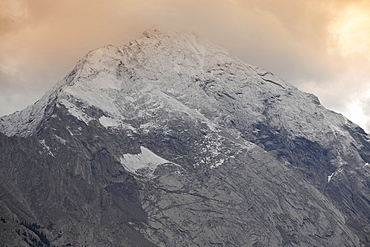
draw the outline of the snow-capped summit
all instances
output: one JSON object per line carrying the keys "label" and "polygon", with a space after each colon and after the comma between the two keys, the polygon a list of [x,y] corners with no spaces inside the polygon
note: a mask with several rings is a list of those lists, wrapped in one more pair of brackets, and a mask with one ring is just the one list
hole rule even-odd
{"label": "snow-capped summit", "polygon": [[[290,133],[314,140],[320,140],[325,147],[346,135],[348,142],[353,139],[342,130],[347,123],[345,118],[322,107],[315,96],[301,92],[294,87],[267,71],[247,64],[236,57],[228,51],[200,38],[196,34],[175,32],[163,33],[155,29],[151,29],[143,33],[142,37],[125,45],[117,47],[111,45],[91,51],[79,61],[73,71],[60,82],[39,101],[25,110],[0,118],[0,130],[7,135],[31,136],[35,134],[45,120],[51,116],[53,107],[65,107],[74,116],[88,124],[93,120],[99,120],[105,127],[126,128],[128,121],[140,121],[143,126],[160,125],[162,120],[151,117],[160,111],[185,114],[207,124],[212,128],[229,127],[242,116],[245,122],[235,128],[256,131],[256,126],[263,122],[278,130],[285,129]],[[100,109],[98,114],[91,114],[90,108]]]}
{"label": "snow-capped summit", "polygon": [[[206,80],[212,80],[216,77],[215,73],[220,73],[227,65],[234,73],[244,69],[247,75],[238,75],[244,77],[258,76],[251,66],[247,65],[225,50],[199,38],[195,34],[174,32],[170,33],[163,33],[154,28],[143,33],[142,37],[123,46],[117,47],[111,45],[91,51],[77,63],[74,69],[39,101],[23,110],[0,119],[0,130],[9,136],[13,135],[26,136],[33,135],[44,119],[49,117],[51,105],[57,103],[68,107],[71,113],[86,122],[91,120],[86,114],[76,109],[71,101],[71,97],[87,106],[94,106],[100,108],[108,115],[119,115],[123,113],[116,104],[123,106],[124,102],[113,102],[113,94],[119,96],[124,92],[128,94],[141,92],[158,91],[175,94],[188,94],[189,86],[194,94],[199,94],[199,82]],[[122,101],[126,98],[120,97]]]}
{"label": "snow-capped summit", "polygon": [[[113,117],[118,122],[127,112],[121,107],[138,95],[151,94],[148,100],[154,97],[164,98],[158,94],[171,95],[173,101],[178,101],[177,107],[186,107],[181,104],[194,109],[212,104],[215,99],[210,95],[210,91],[239,98],[244,88],[267,91],[276,91],[275,86],[285,90],[295,88],[275,77],[270,73],[247,64],[237,58],[229,52],[200,38],[194,34],[177,32],[163,33],[155,29],[151,29],[143,33],[142,37],[123,46],[117,47],[111,45],[91,51],[84,58],[80,60],[70,74],[61,81],[38,102],[22,111],[0,118],[0,130],[8,135],[28,136],[35,133],[44,119],[48,117],[51,104],[62,105],[68,108],[71,114],[88,123],[92,118],[76,107],[74,102],[101,109],[107,117]],[[249,104],[254,108],[261,103],[258,95],[248,95]],[[243,92],[249,94],[254,92]],[[123,97],[124,93],[128,97]]]}
{"label": "snow-capped summit", "polygon": [[146,131],[150,128],[165,126],[170,116],[178,118],[189,118],[204,124],[212,131],[233,130],[236,136],[245,136],[250,140],[255,139],[266,126],[278,133],[284,132],[288,139],[298,137],[317,142],[324,147],[329,148],[345,155],[353,151],[349,149],[344,150],[332,143],[344,143],[349,146],[355,141],[346,129],[356,127],[341,115],[325,109],[320,103],[316,96],[302,92],[269,72],[245,63],[226,50],[200,38],[196,34],[175,32],[163,33],[155,29],[151,29],[143,33],[142,37],[119,47],[110,45],[91,51],[77,63],[74,69],[39,101],[23,110],[0,119],[0,130],[7,135],[28,136],[34,135],[53,114],[55,108],[65,108],[69,114],[88,125],[92,121],[98,121],[104,128],[127,129],[135,132]]}

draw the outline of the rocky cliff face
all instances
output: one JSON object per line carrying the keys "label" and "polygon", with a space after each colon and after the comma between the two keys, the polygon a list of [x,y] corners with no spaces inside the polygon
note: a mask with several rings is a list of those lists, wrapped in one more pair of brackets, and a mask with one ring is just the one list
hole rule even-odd
{"label": "rocky cliff face", "polygon": [[72,71],[39,101],[25,110],[0,118],[0,146],[1,226],[0,240],[10,245],[106,246],[370,246],[370,155],[369,135],[341,115],[325,109],[315,96],[302,92],[266,71],[246,64],[228,52],[192,34],[162,33],[156,30],[148,30],[141,38],[121,47],[109,46],[89,52]]}

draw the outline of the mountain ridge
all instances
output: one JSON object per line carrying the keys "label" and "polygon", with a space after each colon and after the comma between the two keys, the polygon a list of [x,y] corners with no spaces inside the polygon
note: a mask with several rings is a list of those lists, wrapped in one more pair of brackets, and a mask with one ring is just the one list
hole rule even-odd
{"label": "mountain ridge", "polygon": [[[182,48],[187,48],[196,53],[196,59],[191,53],[192,63],[195,63],[190,66],[192,72],[187,71],[186,75],[191,74],[191,76],[200,77],[205,74],[202,66],[205,51],[202,43],[206,44],[211,48],[215,49],[214,53],[219,53],[231,58],[233,63],[237,62],[243,65],[245,65],[242,61],[234,57],[231,53],[204,40],[198,43],[199,38],[193,34],[181,34],[177,32],[165,34],[155,29],[144,32],[143,37],[136,41],[121,47],[117,47],[110,45],[90,51],[85,57],[78,62],[72,72],[61,81],[40,100],[40,104],[46,104],[52,101],[55,96],[65,90],[65,88],[74,86],[76,82],[82,79],[92,80],[86,77],[96,76],[96,73],[102,73],[106,72],[110,69],[118,69],[118,67],[123,65],[123,61],[127,64],[135,64],[138,66],[144,67],[143,63],[132,63],[130,60],[132,50],[141,52],[142,47],[146,48],[148,54],[143,55],[150,57],[155,57],[153,53],[153,46],[156,46],[162,42],[162,50],[168,50],[173,53],[173,47],[177,45]],[[157,73],[157,65],[162,63],[156,59],[150,63],[154,66],[145,67],[145,79],[150,79],[152,84],[156,80],[152,73]],[[120,85],[116,78],[112,78],[109,85],[104,85],[104,81],[98,81],[96,87],[118,89],[129,88],[133,85]],[[18,118],[23,119],[29,114],[29,118],[37,114],[27,113],[31,110],[21,111],[13,115],[19,115]],[[182,74],[175,70],[180,68],[176,61],[172,61],[171,63],[174,74]],[[4,126],[2,131],[11,135],[28,135],[26,134],[17,134],[13,131],[6,131],[9,127]],[[263,76],[271,77],[271,73],[259,69]],[[133,68],[124,68],[125,72],[132,78],[136,75],[131,75],[129,70],[133,70]],[[13,114],[3,117],[2,124],[4,125],[6,121]],[[189,68],[188,64],[181,64],[182,67]],[[135,58],[132,60],[144,60],[144,58]],[[249,64],[245,66],[254,70]],[[104,66],[104,59],[106,59],[107,64]],[[93,87],[90,85],[86,85],[86,88]],[[115,73],[122,73],[122,71],[115,71]],[[161,70],[169,70],[168,67]],[[199,78],[192,78],[195,80],[199,80]],[[176,57],[176,53],[171,55]],[[89,80],[88,84],[93,84]],[[43,106],[38,106],[38,108],[43,108]],[[181,49],[177,48],[178,53]],[[165,57],[167,60],[168,53]],[[118,63],[113,66],[114,62]],[[98,69],[94,68],[95,65]],[[266,81],[269,81],[267,77]],[[84,82],[78,82],[81,84]]]}

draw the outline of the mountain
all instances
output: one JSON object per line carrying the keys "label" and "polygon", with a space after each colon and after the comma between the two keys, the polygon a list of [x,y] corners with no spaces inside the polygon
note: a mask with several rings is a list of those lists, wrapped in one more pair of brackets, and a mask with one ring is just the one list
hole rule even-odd
{"label": "mountain", "polygon": [[370,246],[370,143],[368,134],[341,115],[324,108],[316,96],[301,91],[267,71],[247,64],[225,50],[192,34],[175,32],[165,33],[152,29],[145,32],[142,37],[118,48],[111,45],[90,52],[78,62],[74,69],[39,101],[23,110],[0,118],[0,200],[0,241],[6,245],[29,246]]}

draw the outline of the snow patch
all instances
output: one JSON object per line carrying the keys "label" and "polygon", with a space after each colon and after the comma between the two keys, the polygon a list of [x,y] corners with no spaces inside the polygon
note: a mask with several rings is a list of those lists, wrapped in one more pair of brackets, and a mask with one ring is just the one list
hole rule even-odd
{"label": "snow patch", "polygon": [[55,135],[56,138],[61,144],[65,145],[67,141],[66,140],[62,138],[57,135]]}
{"label": "snow patch", "polygon": [[225,160],[224,159],[220,159],[218,162],[213,165],[210,166],[211,169],[217,168],[218,166],[223,165]]}
{"label": "snow patch", "polygon": [[330,175],[328,177],[328,184],[332,179],[333,177],[337,175],[343,171],[343,167],[339,167],[337,170]]}
{"label": "snow patch", "polygon": [[79,120],[84,122],[87,124],[93,119],[88,116],[88,115],[84,113],[74,104],[66,100],[61,100],[61,102],[60,103],[64,105],[68,110],[68,112]]}
{"label": "snow patch", "polygon": [[328,184],[330,182],[332,178],[335,174],[336,173],[332,173],[332,174],[328,176]]}
{"label": "snow patch", "polygon": [[74,133],[70,130],[70,126],[67,126],[66,128],[71,136],[74,136]]}
{"label": "snow patch", "polygon": [[102,117],[100,117],[99,120],[100,124],[102,124],[105,128],[112,127],[116,127],[120,126],[120,123],[115,119],[104,116]]}
{"label": "snow patch", "polygon": [[137,174],[138,174],[137,171],[143,169],[148,169],[151,174],[154,171],[158,165],[168,163],[173,163],[157,155],[148,149],[142,146],[140,147],[141,151],[139,154],[124,154],[122,158],[120,160],[125,169],[132,173]]}
{"label": "snow patch", "polygon": [[46,145],[46,143],[44,139],[40,140],[39,142],[43,147],[43,149],[47,151],[48,155],[52,156],[53,158],[54,156],[55,155],[51,152],[51,148],[50,147]]}

